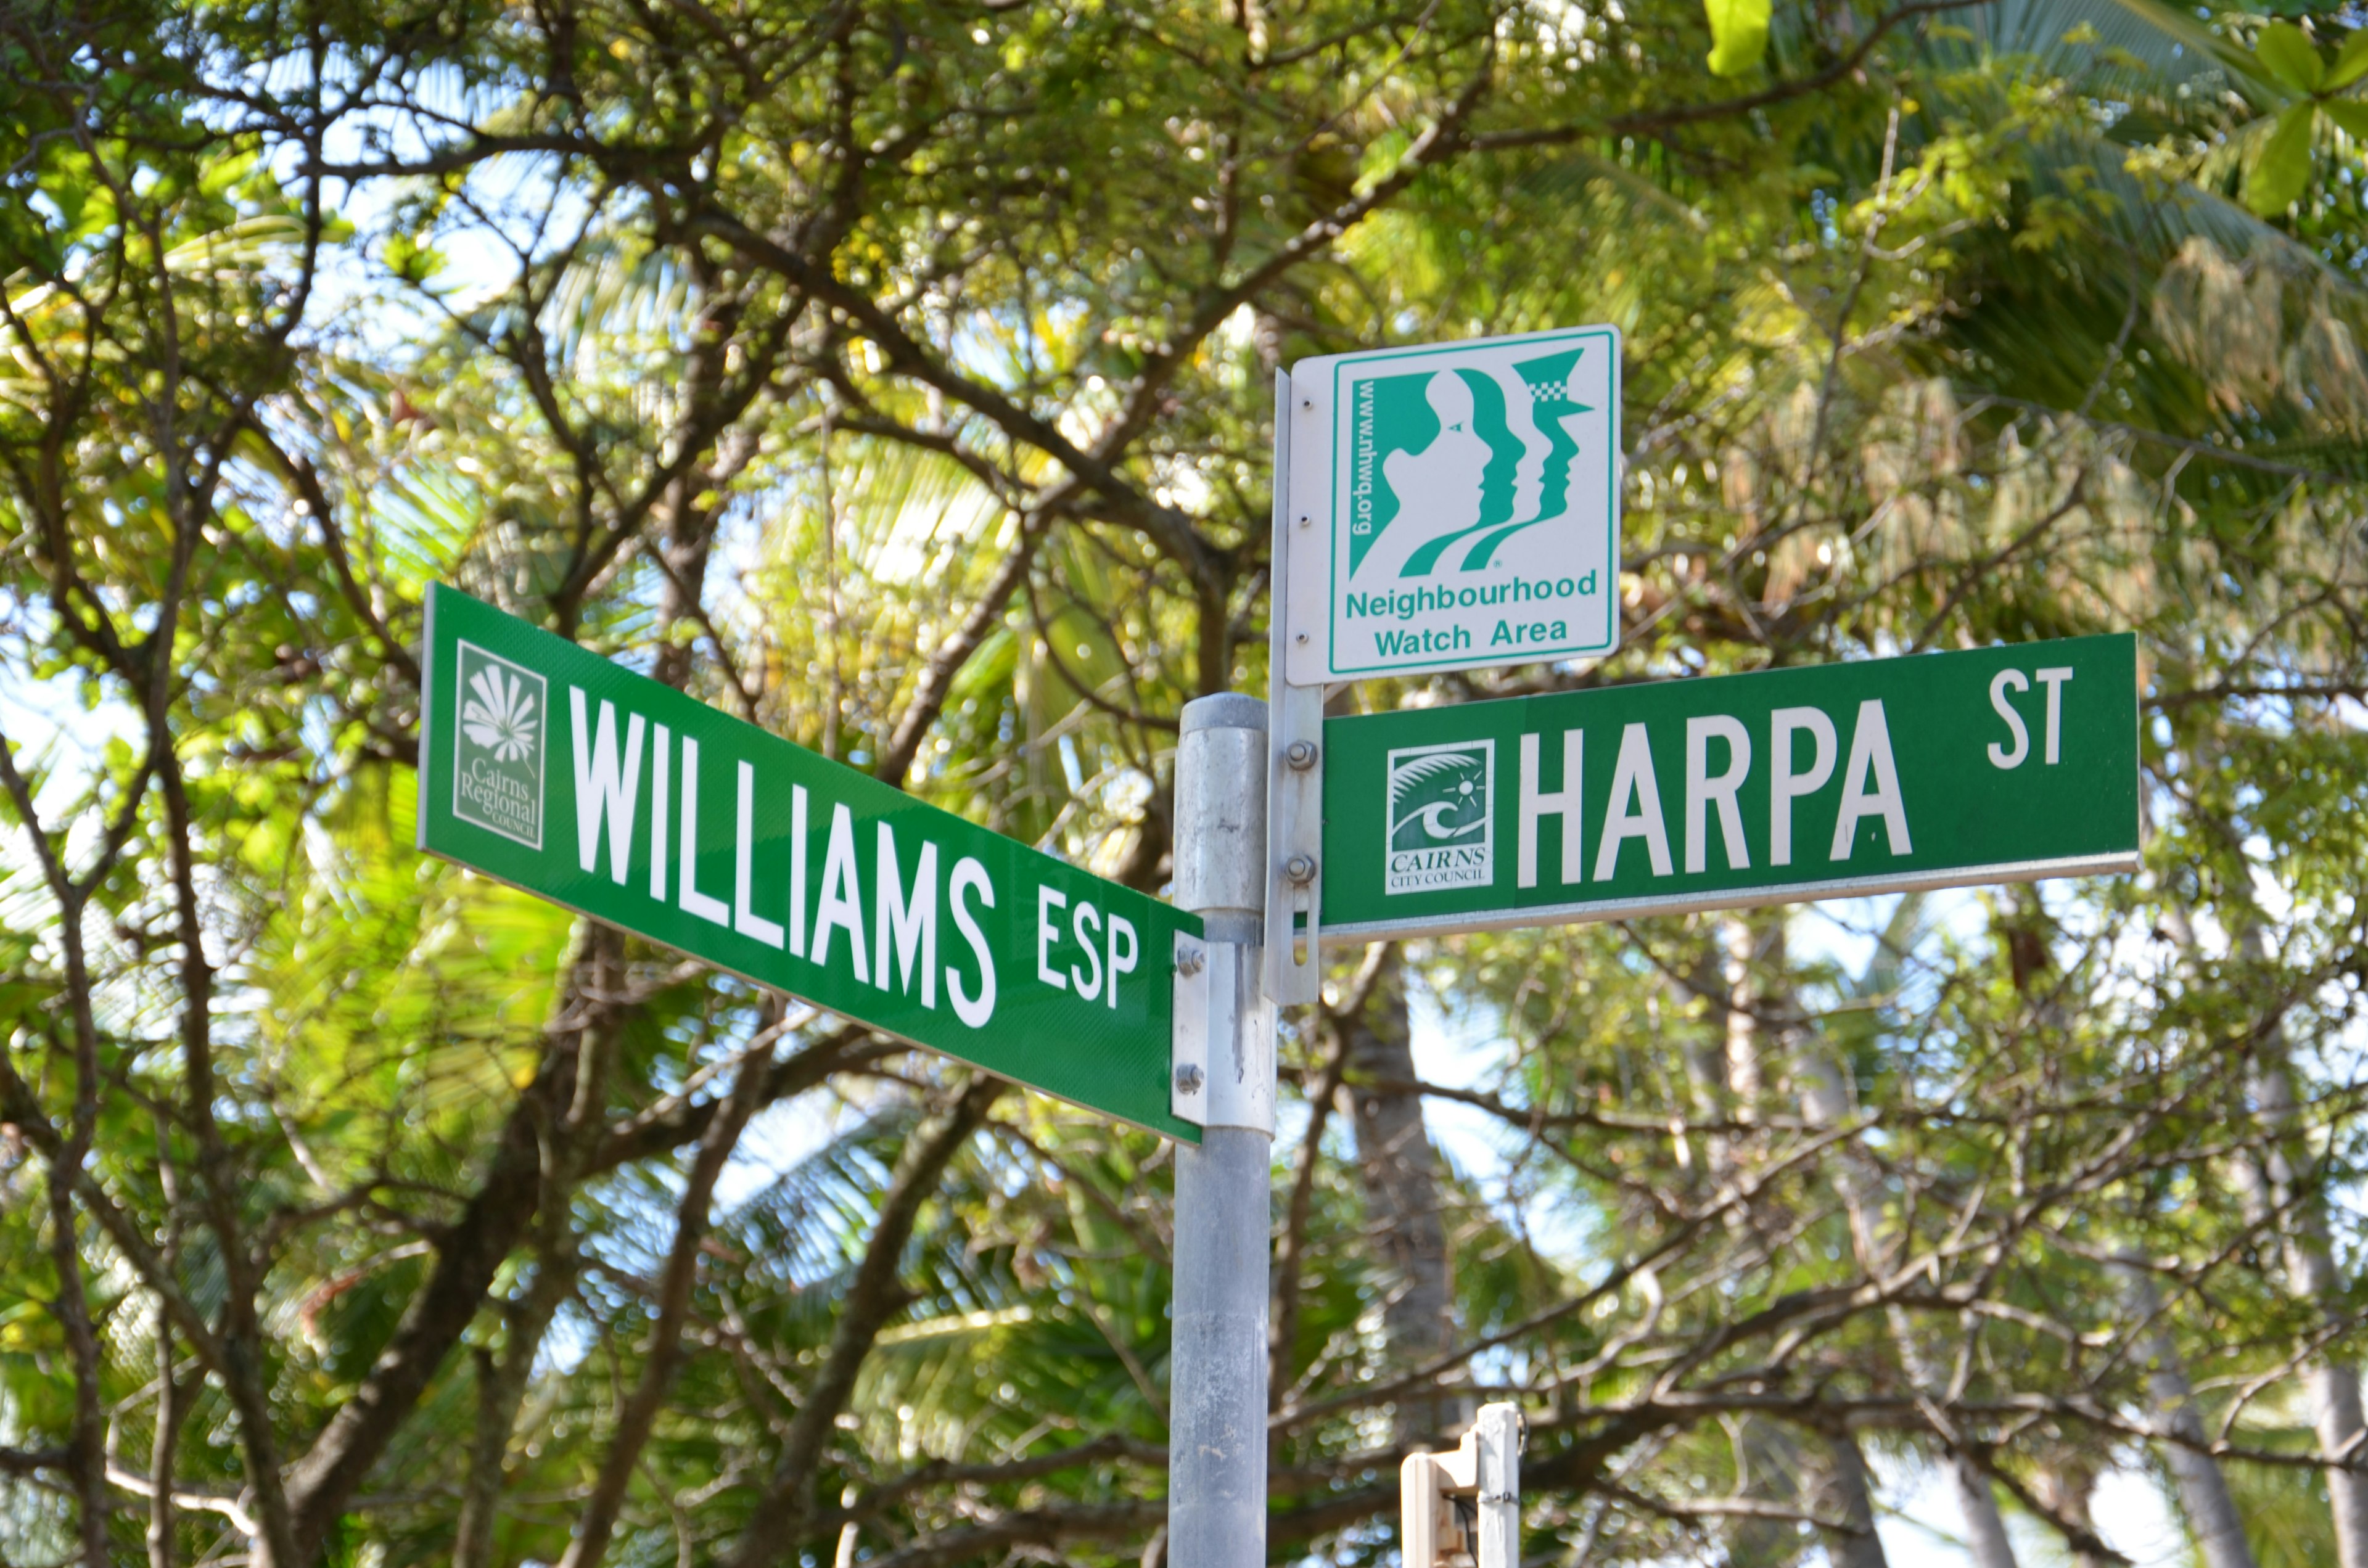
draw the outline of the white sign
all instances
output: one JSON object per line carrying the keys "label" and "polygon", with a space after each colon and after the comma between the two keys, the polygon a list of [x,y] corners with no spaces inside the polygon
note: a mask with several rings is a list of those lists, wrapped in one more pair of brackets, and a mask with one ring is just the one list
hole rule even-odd
{"label": "white sign", "polygon": [[1434,347],[1380,350],[1308,359],[1292,368],[1285,602],[1288,679],[1292,685],[1605,655],[1618,647],[1620,335],[1606,324]]}

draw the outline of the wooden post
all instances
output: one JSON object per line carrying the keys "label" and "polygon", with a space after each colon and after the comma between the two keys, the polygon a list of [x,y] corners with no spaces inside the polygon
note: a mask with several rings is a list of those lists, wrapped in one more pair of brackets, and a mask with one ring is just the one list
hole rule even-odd
{"label": "wooden post", "polygon": [[1405,1568],[1520,1568],[1519,1463],[1525,1428],[1518,1405],[1505,1403],[1484,1406],[1454,1451],[1409,1454],[1401,1466],[1402,1552]]}

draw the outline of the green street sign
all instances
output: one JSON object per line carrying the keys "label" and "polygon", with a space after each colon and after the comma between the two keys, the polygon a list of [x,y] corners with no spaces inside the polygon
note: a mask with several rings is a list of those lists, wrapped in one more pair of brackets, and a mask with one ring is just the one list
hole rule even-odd
{"label": "green street sign", "polygon": [[901,1039],[1172,1138],[1198,1142],[1199,1129],[1171,1114],[1171,1023],[1177,937],[1201,935],[1199,918],[985,829],[631,672],[454,590],[435,585],[428,596],[417,845],[424,850]]}
{"label": "green street sign", "polygon": [[1326,939],[1431,935],[2136,869],[2139,847],[2135,638],[2118,635],[1623,687],[1325,721],[1322,927]]}

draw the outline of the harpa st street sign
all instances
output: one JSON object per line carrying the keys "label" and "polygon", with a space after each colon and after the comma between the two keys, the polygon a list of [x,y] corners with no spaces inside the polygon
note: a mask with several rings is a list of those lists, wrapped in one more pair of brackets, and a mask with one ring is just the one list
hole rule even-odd
{"label": "harpa st street sign", "polygon": [[1288,501],[1281,518],[1287,679],[1301,687],[1355,678],[1606,655],[1618,646],[1620,337],[1612,326],[1588,326],[1518,336],[1326,357],[1294,365],[1289,377]]}
{"label": "harpa st street sign", "polygon": [[1199,1129],[1171,1113],[1171,1024],[1177,938],[1201,935],[1199,918],[999,835],[726,715],[439,585],[429,589],[417,844],[423,849],[900,1038],[1171,1137],[1197,1142]]}
{"label": "harpa st street sign", "polygon": [[1325,721],[1323,934],[1327,937],[1376,939],[2136,869],[2139,846],[2135,639],[2116,635],[1474,703]]}

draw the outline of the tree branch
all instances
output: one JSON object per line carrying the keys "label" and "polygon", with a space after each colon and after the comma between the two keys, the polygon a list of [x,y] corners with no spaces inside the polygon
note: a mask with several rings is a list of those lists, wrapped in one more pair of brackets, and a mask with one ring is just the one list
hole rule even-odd
{"label": "tree branch", "polygon": [[813,1514],[815,1464],[879,1333],[910,1299],[898,1276],[902,1256],[923,1203],[932,1195],[948,1164],[978,1128],[1007,1084],[987,1074],[977,1074],[959,1096],[952,1109],[934,1131],[908,1143],[905,1159],[882,1203],[871,1240],[846,1291],[828,1350],[782,1445],[771,1479],[743,1536],[724,1560],[728,1568],[767,1568],[789,1555]]}

